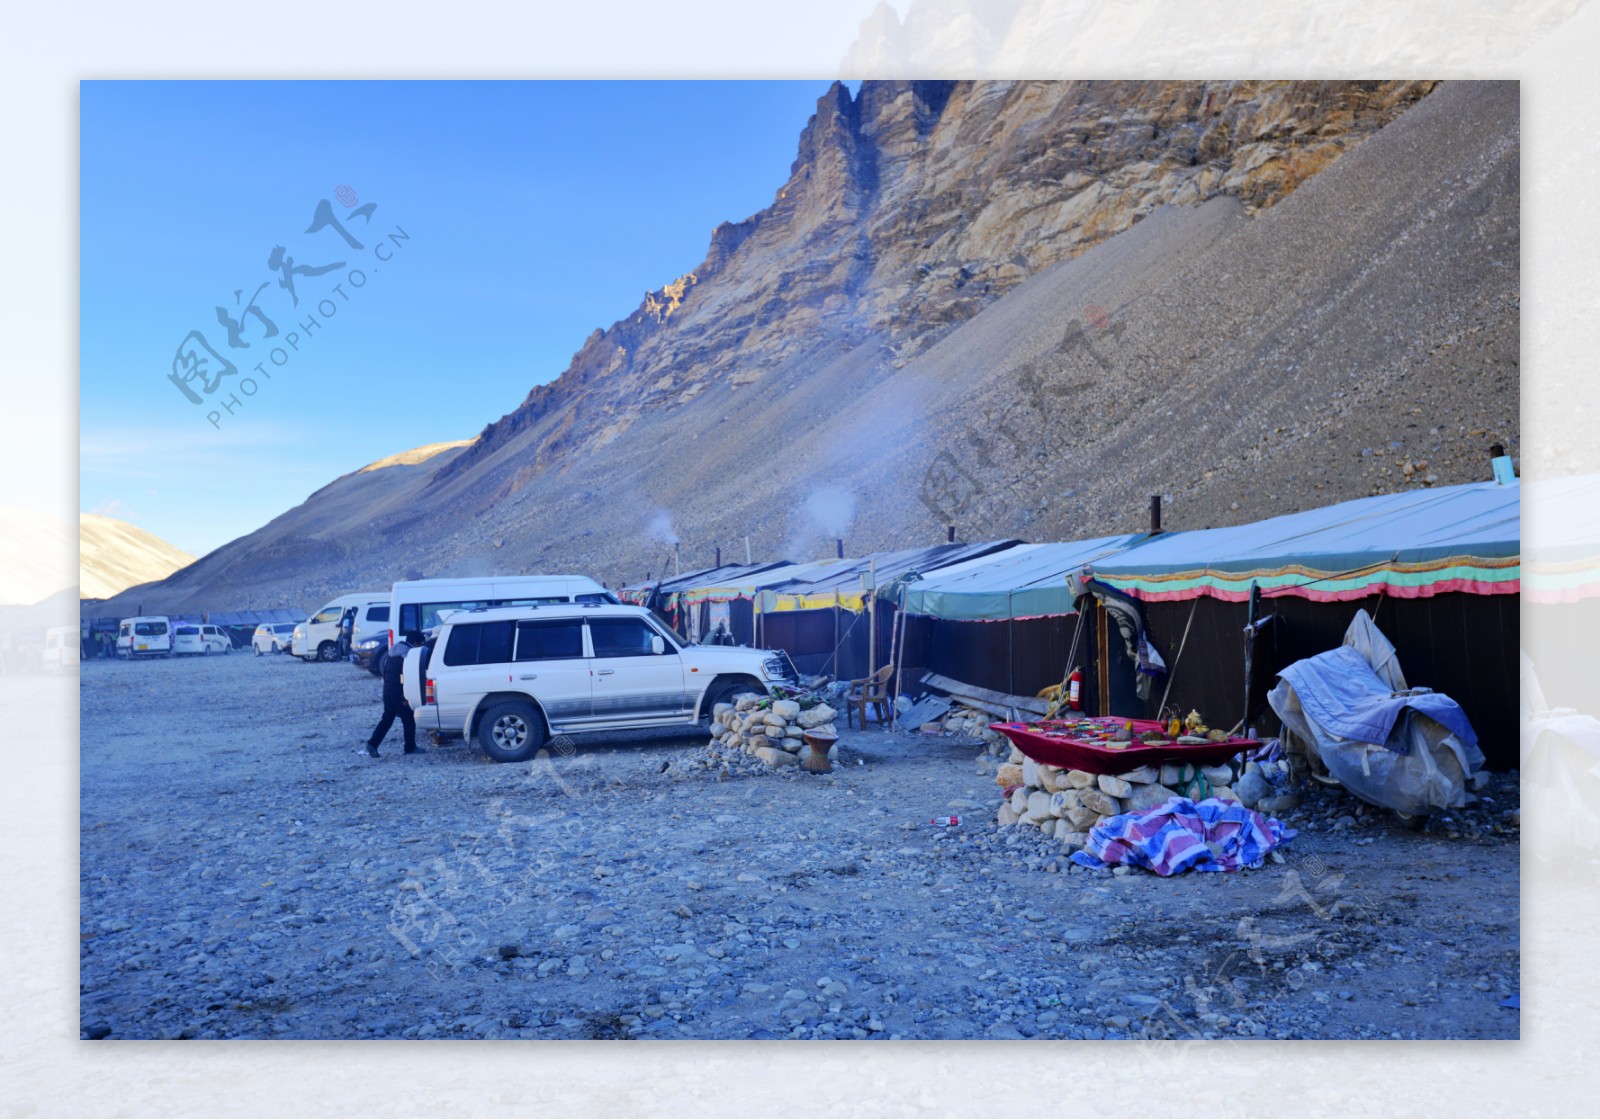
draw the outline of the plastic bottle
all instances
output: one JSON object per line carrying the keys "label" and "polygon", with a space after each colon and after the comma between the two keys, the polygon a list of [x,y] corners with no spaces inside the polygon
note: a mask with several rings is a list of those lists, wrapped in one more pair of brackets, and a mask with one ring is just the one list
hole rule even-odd
{"label": "plastic bottle", "polygon": [[960,816],[948,816],[944,817],[933,818],[929,823],[936,826],[949,826],[951,827],[960,825]]}

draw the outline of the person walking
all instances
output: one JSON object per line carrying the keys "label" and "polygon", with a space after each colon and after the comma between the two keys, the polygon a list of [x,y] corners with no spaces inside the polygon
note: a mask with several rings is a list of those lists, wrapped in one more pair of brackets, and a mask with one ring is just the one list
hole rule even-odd
{"label": "person walking", "polygon": [[422,645],[422,635],[414,630],[405,634],[389,653],[383,671],[383,712],[379,722],[366,743],[366,752],[373,759],[379,758],[379,745],[388,733],[397,717],[401,721],[405,753],[424,753],[416,741],[416,726],[413,712],[404,695],[401,676],[406,658],[412,645]]}

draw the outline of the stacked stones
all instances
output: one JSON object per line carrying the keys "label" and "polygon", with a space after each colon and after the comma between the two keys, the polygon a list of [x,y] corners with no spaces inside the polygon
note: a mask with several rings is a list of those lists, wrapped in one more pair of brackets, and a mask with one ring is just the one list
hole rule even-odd
{"label": "stacked stones", "polygon": [[[776,699],[753,695],[737,697],[735,702],[714,705],[712,717],[712,744],[742,750],[774,768],[799,764],[806,748],[802,736],[807,731],[836,735],[835,709],[818,699]],[[836,758],[836,746],[829,754]]]}
{"label": "stacked stones", "polygon": [[[1159,807],[1185,787],[1197,770],[1177,764],[1148,765],[1113,777],[1036,763],[1013,746],[1008,762],[999,768],[995,781],[1007,794],[997,813],[999,826],[1028,825],[1060,839],[1067,851],[1084,846],[1089,829],[1105,818],[1128,812]],[[1294,794],[1278,794],[1274,785],[1276,762],[1265,769],[1251,761],[1242,770],[1232,764],[1202,767],[1197,771],[1210,783],[1210,797],[1239,802],[1266,815],[1289,810],[1295,804]],[[1198,792],[1190,788],[1188,794],[1198,798]]]}
{"label": "stacked stones", "polygon": [[1010,741],[1001,734],[990,729],[989,725],[996,721],[996,717],[984,711],[960,707],[955,707],[943,719],[943,729],[945,733],[978,740],[984,744],[986,754],[995,758],[1004,757],[1011,748]]}

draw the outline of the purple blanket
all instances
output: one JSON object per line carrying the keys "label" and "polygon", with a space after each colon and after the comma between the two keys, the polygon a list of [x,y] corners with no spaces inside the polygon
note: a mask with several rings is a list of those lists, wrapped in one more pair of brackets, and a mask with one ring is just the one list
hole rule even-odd
{"label": "purple blanket", "polygon": [[1184,797],[1173,797],[1160,807],[1123,814],[1104,820],[1090,830],[1085,848],[1071,857],[1075,863],[1094,868],[1118,864],[1147,868],[1163,878],[1190,869],[1201,871],[1229,871],[1258,866],[1273,849],[1295,837],[1296,832],[1239,804],[1212,798],[1197,803]]}

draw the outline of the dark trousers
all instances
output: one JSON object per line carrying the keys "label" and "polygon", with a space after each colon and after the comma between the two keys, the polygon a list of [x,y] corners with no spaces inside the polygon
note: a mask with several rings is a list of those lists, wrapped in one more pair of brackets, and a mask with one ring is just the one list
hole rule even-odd
{"label": "dark trousers", "polygon": [[404,739],[404,749],[409,751],[416,748],[416,726],[412,709],[403,699],[395,700],[385,698],[383,713],[373,733],[368,740],[369,745],[374,747],[378,746],[390,730],[396,717],[401,721]]}

